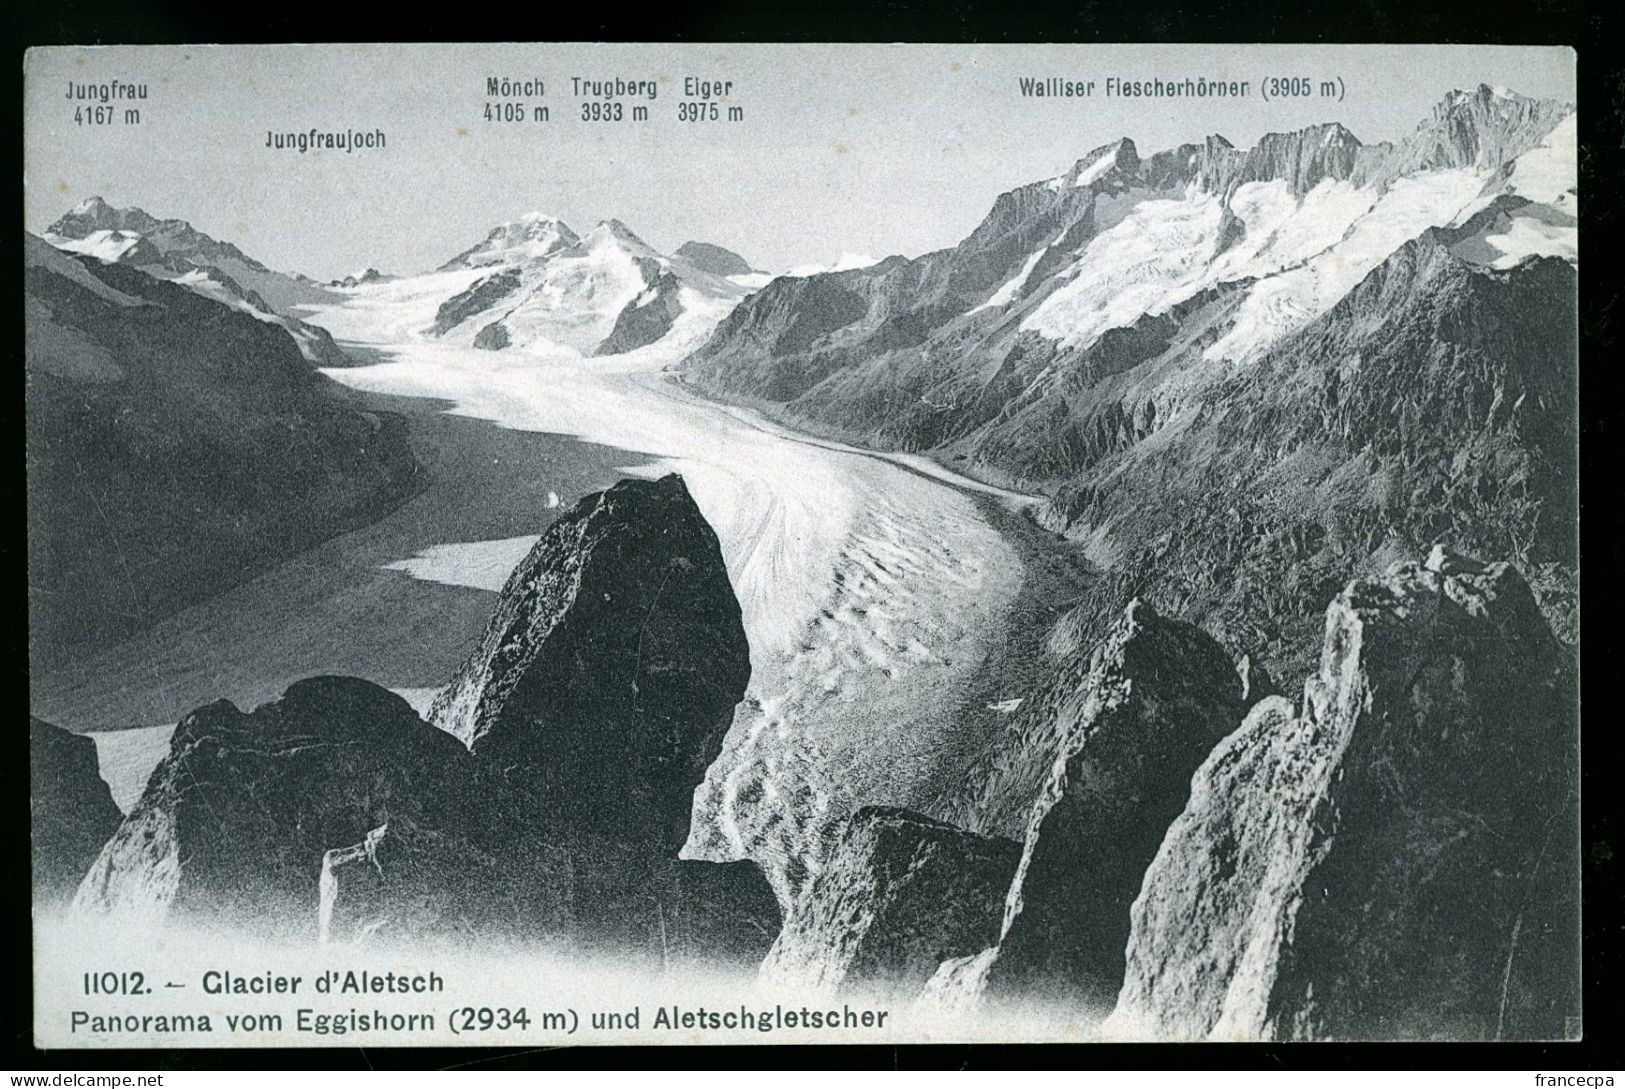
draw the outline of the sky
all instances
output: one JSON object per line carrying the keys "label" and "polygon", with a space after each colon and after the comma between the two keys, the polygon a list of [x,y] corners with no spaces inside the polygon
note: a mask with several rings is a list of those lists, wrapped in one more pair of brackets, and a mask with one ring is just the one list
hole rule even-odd
{"label": "sky", "polygon": [[[514,44],[129,47],[32,49],[25,63],[25,228],[36,233],[89,195],[187,221],[276,268],[328,279],[371,266],[403,274],[436,267],[499,224],[533,210],[559,216],[582,234],[601,219],[618,218],[662,251],[692,239],[723,245],[768,271],[834,263],[844,254],[912,256],[956,243],[975,227],[1000,192],[1062,172],[1093,148],[1127,135],[1143,156],[1216,133],[1245,148],[1267,132],[1339,120],[1365,142],[1398,139],[1422,122],[1449,90],[1487,83],[1528,95],[1574,101],[1574,53],[1563,47],[1441,46],[743,45]],[[648,121],[583,121],[571,79],[654,80],[657,98],[624,99],[650,110]],[[1105,97],[1104,81],[1111,77],[1250,80],[1254,95],[1244,100]],[[547,122],[484,120],[487,96],[487,77],[542,80]],[[267,132],[385,130],[385,148],[307,153],[266,148]],[[145,82],[147,99],[114,103],[118,124],[75,125],[70,86]],[[741,107],[741,121],[685,122],[677,117],[686,77],[733,81],[722,109]],[[1022,75],[1096,81],[1091,97],[1041,99],[1018,94]],[[1309,77],[1317,95],[1262,101],[1257,86],[1269,76]],[[1339,81],[1341,100],[1318,97],[1320,81]],[[142,112],[139,125],[121,123],[131,104]]]}

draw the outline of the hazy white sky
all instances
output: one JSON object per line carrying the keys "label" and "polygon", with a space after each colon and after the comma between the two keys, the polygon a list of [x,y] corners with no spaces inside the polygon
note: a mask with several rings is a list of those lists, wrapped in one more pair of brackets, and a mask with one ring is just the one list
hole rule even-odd
{"label": "hazy white sky", "polygon": [[[534,209],[556,214],[582,232],[602,218],[620,218],[656,247],[668,250],[691,238],[723,244],[771,271],[833,260],[843,253],[912,255],[955,243],[975,226],[1001,191],[1061,172],[1090,149],[1126,134],[1144,155],[1217,132],[1244,148],[1264,133],[1338,119],[1365,142],[1397,138],[1418,125],[1448,90],[1487,83],[1538,96],[1574,101],[1574,54],[1565,48],[1454,46],[1232,46],[427,45],[413,46],[126,47],[35,49],[27,60],[25,111],[25,227],[36,232],[88,195],[182,219],[277,268],[328,278],[371,265],[401,273],[436,266],[504,221]],[[582,122],[571,77],[658,80],[658,93],[646,122]],[[1104,97],[1109,77],[1250,79],[1251,99],[1166,100]],[[140,125],[75,125],[69,84],[116,81],[148,84],[140,108]],[[493,123],[482,118],[488,76],[545,80],[549,122]],[[312,129],[385,130],[386,149],[310,154],[266,149],[266,133]],[[686,76],[733,80],[727,104],[744,108],[743,121],[686,124],[676,116]],[[1344,99],[1259,100],[1256,86],[1269,75],[1343,81]],[[1093,98],[1033,99],[1017,93],[1021,75],[1098,81]]]}

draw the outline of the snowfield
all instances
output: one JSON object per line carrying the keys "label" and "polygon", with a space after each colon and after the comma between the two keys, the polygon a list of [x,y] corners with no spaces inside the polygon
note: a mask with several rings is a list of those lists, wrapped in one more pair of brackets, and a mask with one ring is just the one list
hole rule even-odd
{"label": "snowfield", "polygon": [[134,232],[109,229],[92,232],[82,239],[73,239],[47,234],[45,239],[61,249],[91,256],[107,263],[115,263],[140,241],[140,235]]}
{"label": "snowfield", "polygon": [[[1230,196],[1229,209],[1245,228],[1241,239],[1220,251],[1225,207],[1221,197],[1193,183],[1179,199],[1143,200],[1120,222],[1093,238],[1057,278],[1065,281],[1025,317],[1021,325],[1070,348],[1087,347],[1110,329],[1128,326],[1143,316],[1160,314],[1219,284],[1252,280],[1229,332],[1205,350],[1206,359],[1235,362],[1251,358],[1329,309],[1399,247],[1431,227],[1448,225],[1471,211],[1492,178],[1488,171],[1463,168],[1400,177],[1385,188],[1355,186],[1346,181],[1325,179],[1298,199],[1284,180],[1243,184]],[[1530,188],[1553,189],[1546,158],[1536,158]],[[1014,297],[1014,290],[990,300],[983,306],[1006,306]],[[1520,252],[1535,243],[1522,235],[1509,244]]]}
{"label": "snowfield", "polygon": [[[355,389],[452,401],[452,412],[508,428],[558,433],[654,459],[622,471],[647,478],[678,471],[716,533],[743,612],[753,665],[750,688],[715,764],[697,795],[687,856],[722,860],[753,857],[764,865],[782,896],[819,865],[823,826],[865,803],[908,804],[933,772],[939,734],[956,720],[1020,585],[1023,572],[1016,551],[978,514],[971,489],[1017,505],[1028,498],[967,481],[924,459],[889,458],[795,435],[748,412],[698,399],[668,379],[661,370],[697,346],[733,304],[687,291],[682,315],[661,342],[625,355],[585,360],[573,351],[478,351],[421,338],[454,274],[437,274],[356,289],[342,303],[310,315],[340,339],[384,349],[392,362],[324,372]],[[525,553],[516,540],[450,544],[389,565],[419,578],[496,587]]]}

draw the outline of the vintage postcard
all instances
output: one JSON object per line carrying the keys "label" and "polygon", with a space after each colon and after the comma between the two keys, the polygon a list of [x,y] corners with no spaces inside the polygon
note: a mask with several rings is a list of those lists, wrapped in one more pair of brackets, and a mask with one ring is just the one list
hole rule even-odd
{"label": "vintage postcard", "polygon": [[1560,1040],[1580,1037],[1576,100],[1574,52],[1551,47],[574,44],[239,46],[39,47],[26,56],[24,257],[35,1039],[40,1048],[1267,1040]]}

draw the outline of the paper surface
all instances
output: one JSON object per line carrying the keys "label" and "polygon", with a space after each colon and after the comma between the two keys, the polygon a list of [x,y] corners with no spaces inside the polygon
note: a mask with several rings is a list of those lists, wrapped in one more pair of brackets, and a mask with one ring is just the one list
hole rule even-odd
{"label": "paper surface", "polygon": [[1577,176],[1574,53],[1547,47],[501,44],[35,48],[25,66],[25,269],[36,1045],[47,1048],[1258,1039],[1558,1039],[1579,1037],[1576,395]]}

